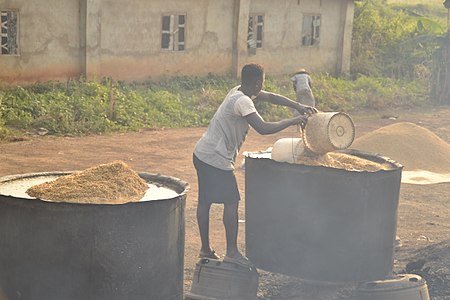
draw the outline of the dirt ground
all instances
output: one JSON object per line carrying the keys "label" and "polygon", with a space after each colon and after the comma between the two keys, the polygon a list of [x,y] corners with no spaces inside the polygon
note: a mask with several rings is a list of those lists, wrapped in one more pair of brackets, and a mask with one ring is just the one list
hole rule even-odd
{"label": "dirt ground", "polygon": [[[0,143],[0,176],[37,172],[82,170],[92,166],[117,160],[122,160],[135,170],[166,175],[176,177],[190,184],[186,206],[185,281],[185,293],[190,291],[193,274],[199,248],[199,240],[195,215],[197,192],[196,174],[192,164],[192,149],[206,128],[193,128],[191,129],[172,129],[150,130],[140,132],[106,135],[95,135],[83,137],[64,137],[42,136],[31,134],[23,138]],[[403,245],[395,252],[394,272],[419,274],[426,279],[431,299],[450,299],[450,182],[430,185],[419,185],[405,184],[401,185],[397,232]],[[335,286],[312,285],[297,278],[258,270],[260,275],[258,294],[258,299],[353,299],[354,284]],[[378,114],[353,115],[357,137],[381,127],[397,122],[412,122],[430,130],[450,144],[450,108],[440,108],[419,112],[392,112],[384,115]],[[242,152],[263,150],[271,147],[276,140],[285,137],[294,137],[298,134],[294,128],[289,128],[278,134],[262,136],[251,130],[238,158],[237,176],[241,191],[241,196],[244,197],[244,171],[239,167],[243,158]],[[222,207],[217,205],[212,208],[211,229],[211,244],[220,255],[225,253],[224,232],[222,222]],[[239,232],[239,246],[245,253],[245,226],[241,222]],[[245,199],[240,203],[240,219],[244,219]]]}

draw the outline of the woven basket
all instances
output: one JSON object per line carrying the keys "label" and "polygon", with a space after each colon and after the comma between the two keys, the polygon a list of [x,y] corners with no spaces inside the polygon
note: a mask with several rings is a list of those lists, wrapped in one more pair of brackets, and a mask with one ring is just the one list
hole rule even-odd
{"label": "woven basket", "polygon": [[306,148],[316,153],[325,153],[337,150],[342,150],[348,148],[353,142],[355,135],[355,128],[352,120],[349,115],[341,112],[319,112],[310,116],[303,132],[303,138]]}

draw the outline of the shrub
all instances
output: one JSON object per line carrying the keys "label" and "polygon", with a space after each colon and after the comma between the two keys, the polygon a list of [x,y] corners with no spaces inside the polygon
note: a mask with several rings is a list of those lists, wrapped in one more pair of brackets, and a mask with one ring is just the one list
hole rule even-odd
{"label": "shrub", "polygon": [[[387,5],[385,0],[369,0],[356,2],[353,32],[352,57],[352,74],[355,79],[360,74],[368,76],[385,76],[394,78],[413,79],[415,74],[414,70],[417,65],[430,69],[433,51],[437,48],[436,36],[443,34],[446,30],[441,18],[433,9],[426,10],[424,5],[411,6]],[[426,13],[433,17],[426,17]]]}
{"label": "shrub", "polygon": [[[139,130],[145,128],[206,126],[231,87],[236,84],[227,77],[208,77],[186,80],[189,90],[184,91],[178,82],[165,81],[161,86],[156,82],[139,84],[135,83],[129,85],[109,79],[100,81],[72,80],[65,83],[41,83],[36,86],[10,88],[0,91],[0,139],[8,134],[9,127],[24,131],[37,130],[42,127],[48,130],[50,134],[71,135],[119,131]],[[416,81],[397,80],[377,77],[360,76],[354,80],[341,79],[325,74],[313,74],[314,85],[313,89],[318,109],[324,111],[344,111],[351,112],[363,110],[384,109],[395,107],[413,107],[428,105],[428,83],[422,80]],[[265,84],[265,90],[288,96],[293,100],[295,96],[289,76],[267,77]],[[261,103],[256,107],[266,121],[275,121],[286,118],[292,117],[292,111],[288,108]],[[164,89],[168,86],[178,86],[176,92]],[[192,90],[193,86],[202,88]]]}

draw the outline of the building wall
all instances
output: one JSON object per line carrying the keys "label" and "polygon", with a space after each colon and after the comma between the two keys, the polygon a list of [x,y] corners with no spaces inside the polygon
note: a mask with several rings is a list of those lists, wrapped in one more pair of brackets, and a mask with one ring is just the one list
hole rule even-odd
{"label": "building wall", "polygon": [[[18,9],[20,14],[19,42],[20,56],[0,56],[0,82],[16,83],[66,79],[84,74],[89,78],[111,77],[117,80],[144,80],[173,75],[198,75],[231,73],[238,75],[241,67],[248,62],[262,63],[268,73],[290,73],[301,66],[315,72],[341,73],[349,70],[353,0],[213,0],[130,0],[125,2],[108,0],[4,0],[0,4],[0,9]],[[162,14],[186,14],[186,38],[184,51],[173,51],[161,50],[161,36]],[[321,14],[321,40],[318,46],[301,46],[302,19],[304,13]],[[264,15],[264,42],[262,48],[258,48],[255,54],[250,54],[247,48],[248,18],[250,13],[260,13]]]}
{"label": "building wall", "polygon": [[53,79],[62,79],[78,75],[80,71],[79,45],[80,41],[79,28],[79,0],[51,0],[39,1],[23,0],[19,1],[9,0],[1,0],[0,5],[0,10],[19,9],[19,55],[0,55],[0,82],[6,83],[47,81]]}
{"label": "building wall", "polygon": [[[133,1],[133,5],[124,5],[121,1],[103,0],[98,12],[91,11],[88,15],[89,23],[101,24],[101,28],[98,33],[92,33],[92,38],[89,39],[87,56],[95,57],[89,63],[89,76],[110,76],[127,80],[141,80],[168,75],[199,75],[229,72],[232,58],[232,19],[233,7],[231,1],[218,1],[200,0],[196,1],[138,0]],[[186,51],[173,51],[161,50],[161,33],[162,13],[186,14]],[[101,40],[99,45],[96,40]]]}
{"label": "building wall", "polygon": [[[284,74],[292,72],[301,67],[316,72],[325,72],[336,74],[349,72],[353,13],[353,1],[319,0],[297,0],[283,1],[260,0],[251,2],[250,13],[265,13],[264,32],[264,41],[263,48],[256,51],[256,55],[248,57],[245,62],[255,61],[264,65],[267,72]],[[317,46],[302,46],[301,42],[303,19],[304,14],[321,15],[320,42]]]}

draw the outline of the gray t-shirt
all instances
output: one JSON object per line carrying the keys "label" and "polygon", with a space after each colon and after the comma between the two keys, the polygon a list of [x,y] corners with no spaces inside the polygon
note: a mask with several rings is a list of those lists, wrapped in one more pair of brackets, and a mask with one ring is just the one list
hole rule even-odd
{"label": "gray t-shirt", "polygon": [[250,98],[238,90],[239,86],[232,88],[225,98],[213,117],[206,131],[197,143],[195,147],[194,152],[198,159],[214,167],[225,170],[233,170],[236,157],[247,135],[249,129],[249,125],[245,117],[253,112],[257,112],[253,102]]}
{"label": "gray t-shirt", "polygon": [[311,90],[311,85],[312,81],[311,77],[307,74],[306,73],[302,73],[300,74],[295,74],[291,79],[294,83],[296,87],[296,91],[307,90]]}

